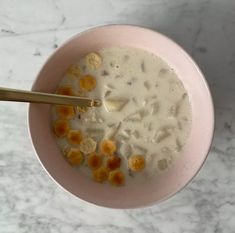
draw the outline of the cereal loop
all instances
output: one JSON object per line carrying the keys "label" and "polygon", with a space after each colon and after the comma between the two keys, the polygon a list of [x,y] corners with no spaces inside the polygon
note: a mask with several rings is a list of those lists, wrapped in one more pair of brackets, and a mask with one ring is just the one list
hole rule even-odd
{"label": "cereal loop", "polygon": [[114,185],[115,186],[123,186],[125,183],[125,177],[122,171],[118,170],[117,170],[110,172],[108,180],[109,180],[110,184]]}
{"label": "cereal loop", "polygon": [[102,183],[108,179],[109,172],[107,168],[105,167],[101,167],[93,171],[93,179],[97,182]]}
{"label": "cereal loop", "polygon": [[139,155],[135,155],[131,156],[128,160],[128,165],[131,170],[134,171],[138,172],[139,171],[143,170],[145,166],[145,158],[143,156]]}
{"label": "cereal loop", "polygon": [[116,143],[114,141],[108,140],[103,140],[100,145],[100,149],[101,153],[107,156],[109,156],[113,155],[116,151]]}
{"label": "cereal loop", "polygon": [[95,77],[94,77],[91,75],[84,75],[79,81],[80,88],[85,91],[93,91],[91,90],[95,89],[96,85],[96,81]]}
{"label": "cereal loop", "polygon": [[92,53],[87,54],[85,60],[86,58],[86,63],[87,67],[93,70],[94,70],[98,69],[101,65],[102,63],[102,59],[100,55],[96,53],[92,52]]}
{"label": "cereal loop", "polygon": [[69,125],[67,121],[65,120],[57,120],[56,122],[55,120],[54,127],[54,132],[57,137],[65,137],[67,134],[69,130]]}
{"label": "cereal loop", "polygon": [[78,148],[71,148],[66,155],[68,162],[73,166],[78,166],[82,164],[84,160],[84,156],[83,155]]}

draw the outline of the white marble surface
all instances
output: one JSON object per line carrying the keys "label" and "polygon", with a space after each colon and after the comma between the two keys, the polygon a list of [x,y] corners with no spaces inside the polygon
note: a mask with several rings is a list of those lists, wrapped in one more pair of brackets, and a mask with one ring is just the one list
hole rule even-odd
{"label": "white marble surface", "polygon": [[202,69],[212,89],[215,103],[217,120],[214,141],[209,157],[200,173],[196,177],[184,190],[169,200],[157,206],[136,210],[112,210],[94,206],[79,200],[57,187],[42,169],[35,156],[29,137],[27,126],[27,104],[8,103],[0,102],[0,233],[7,233],[46,232],[55,233],[65,232],[70,233],[80,232],[111,233],[121,232],[198,233],[231,233],[235,231],[235,77],[235,0],[129,0],[69,0],[30,0],[0,0],[0,86],[5,86],[26,89],[30,88],[37,73],[47,57],[51,54],[56,47],[69,37],[83,30],[96,25],[111,23],[127,23],[143,25],[159,31],[173,38],[187,50],[191,53]]}

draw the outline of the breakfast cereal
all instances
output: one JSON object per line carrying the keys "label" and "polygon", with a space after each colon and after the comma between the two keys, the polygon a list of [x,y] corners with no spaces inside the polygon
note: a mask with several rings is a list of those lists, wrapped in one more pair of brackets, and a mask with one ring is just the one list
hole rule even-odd
{"label": "breakfast cereal", "polygon": [[69,130],[69,132],[67,134],[67,138],[69,143],[73,145],[79,145],[81,143],[82,139],[82,134],[80,130]]}
{"label": "breakfast cereal", "polygon": [[86,60],[86,65],[91,69],[95,70],[99,68],[101,66],[102,60],[101,56],[97,53],[92,52],[92,53],[87,54],[85,58]]}
{"label": "breakfast cereal", "polygon": [[97,182],[101,183],[105,182],[108,178],[109,174],[109,172],[106,167],[101,167],[93,171],[93,179]]}
{"label": "breakfast cereal", "polygon": [[116,143],[114,141],[108,140],[103,140],[100,144],[100,150],[102,154],[109,156],[113,155],[116,150]]}
{"label": "breakfast cereal", "polygon": [[66,157],[69,163],[73,166],[78,166],[82,164],[84,160],[84,157],[80,150],[77,148],[72,148],[67,152]]}
{"label": "breakfast cereal", "polygon": [[88,167],[93,170],[98,169],[102,164],[102,158],[103,160],[102,156],[96,153],[92,153],[88,155],[87,162]]}
{"label": "breakfast cereal", "polygon": [[97,144],[96,141],[95,142],[92,138],[86,137],[88,138],[84,138],[81,142],[80,145],[80,149],[83,153],[88,154],[94,152],[95,152]]}
{"label": "breakfast cereal", "polygon": [[135,172],[143,170],[145,167],[145,158],[143,156],[139,155],[132,155],[134,156],[130,156],[128,160],[128,164],[129,168],[133,171],[137,171]]}
{"label": "breakfast cereal", "polygon": [[191,127],[191,111],[190,98],[184,86],[173,69],[159,57],[149,52],[137,48],[121,46],[104,48],[100,50],[89,53],[73,64],[65,71],[65,75],[58,87],[56,93],[64,95],[73,95],[93,98],[102,100],[102,106],[93,108],[86,107],[56,106],[52,108],[52,115],[53,129],[59,147],[66,161],[83,175],[103,185],[111,185],[116,188],[133,183],[141,184],[152,177],[160,176],[170,169],[173,163],[183,152]]}
{"label": "breakfast cereal", "polygon": [[58,120],[54,122],[54,132],[57,137],[65,137],[67,134],[69,130],[69,125],[67,121],[65,120]]}
{"label": "breakfast cereal", "polygon": [[123,186],[125,183],[125,176],[121,170],[115,170],[111,172],[110,171],[108,179],[110,183],[111,184],[115,186]]}

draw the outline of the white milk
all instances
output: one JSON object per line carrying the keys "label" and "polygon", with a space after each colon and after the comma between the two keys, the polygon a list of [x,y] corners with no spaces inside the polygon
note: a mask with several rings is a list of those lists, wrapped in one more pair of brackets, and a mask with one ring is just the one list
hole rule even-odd
{"label": "white milk", "polygon": [[[97,81],[97,86],[95,90],[87,93],[87,96],[102,99],[104,104],[99,108],[93,108],[86,113],[81,115],[81,119],[77,118],[71,121],[72,128],[77,129],[81,129],[85,134],[89,135],[98,141],[104,137],[108,138],[112,136],[118,144],[118,155],[122,157],[122,164],[121,168],[127,175],[127,182],[139,181],[161,173],[170,167],[173,161],[179,157],[185,144],[191,128],[191,107],[187,93],[182,83],[178,78],[175,72],[160,58],[150,53],[140,49],[128,47],[111,47],[98,51],[103,60],[101,67],[94,71],[88,69],[85,65],[85,60],[81,59],[78,63],[82,69],[84,74],[90,74],[95,76]],[[126,163],[129,156],[134,154],[139,154],[145,156],[146,160],[146,166],[144,171],[137,173],[129,172]],[[105,108],[105,101],[121,100],[125,104],[120,111],[110,112]],[[69,84],[73,85],[75,91],[79,91],[78,81],[65,76],[60,85]],[[58,139],[59,146],[63,147],[67,142],[63,139]],[[84,166],[80,170],[90,175],[90,171]]]}

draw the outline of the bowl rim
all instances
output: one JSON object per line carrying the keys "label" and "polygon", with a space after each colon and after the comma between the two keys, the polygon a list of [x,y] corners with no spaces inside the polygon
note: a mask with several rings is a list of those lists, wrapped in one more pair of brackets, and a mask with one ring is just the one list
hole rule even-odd
{"label": "bowl rim", "polygon": [[207,146],[207,149],[204,154],[202,162],[195,173],[191,176],[189,178],[185,183],[176,190],[174,190],[163,198],[155,201],[148,202],[147,204],[133,207],[115,207],[107,205],[100,204],[90,201],[88,201],[76,195],[68,190],[64,187],[51,175],[42,162],[39,157],[31,132],[31,126],[32,128],[30,117],[30,113],[32,104],[30,103],[28,104],[27,119],[28,132],[30,136],[30,140],[33,146],[33,149],[38,160],[44,170],[55,183],[68,193],[73,196],[80,199],[81,201],[97,206],[112,209],[133,209],[150,207],[150,206],[161,203],[165,201],[174,196],[185,188],[196,176],[199,172],[203,166],[208,156],[212,143],[214,137],[215,127],[215,113],[213,100],[210,88],[206,79],[201,70],[190,54],[187,53],[182,46],[169,37],[149,27],[142,26],[131,24],[103,24],[97,26],[91,27],[76,34],[70,37],[66,40],[57,48],[53,51],[43,63],[33,82],[31,89],[33,91],[36,85],[37,80],[39,76],[40,76],[44,66],[52,59],[55,54],[59,50],[68,44],[73,40],[78,37],[91,31],[101,28],[111,28],[115,27],[122,28],[135,28],[144,31],[149,31],[160,36],[174,45],[191,63],[197,71],[199,75],[204,83],[205,87],[209,97],[208,102],[209,103],[208,108],[210,108],[211,118],[210,120],[211,124],[209,135],[210,135],[209,142]]}

